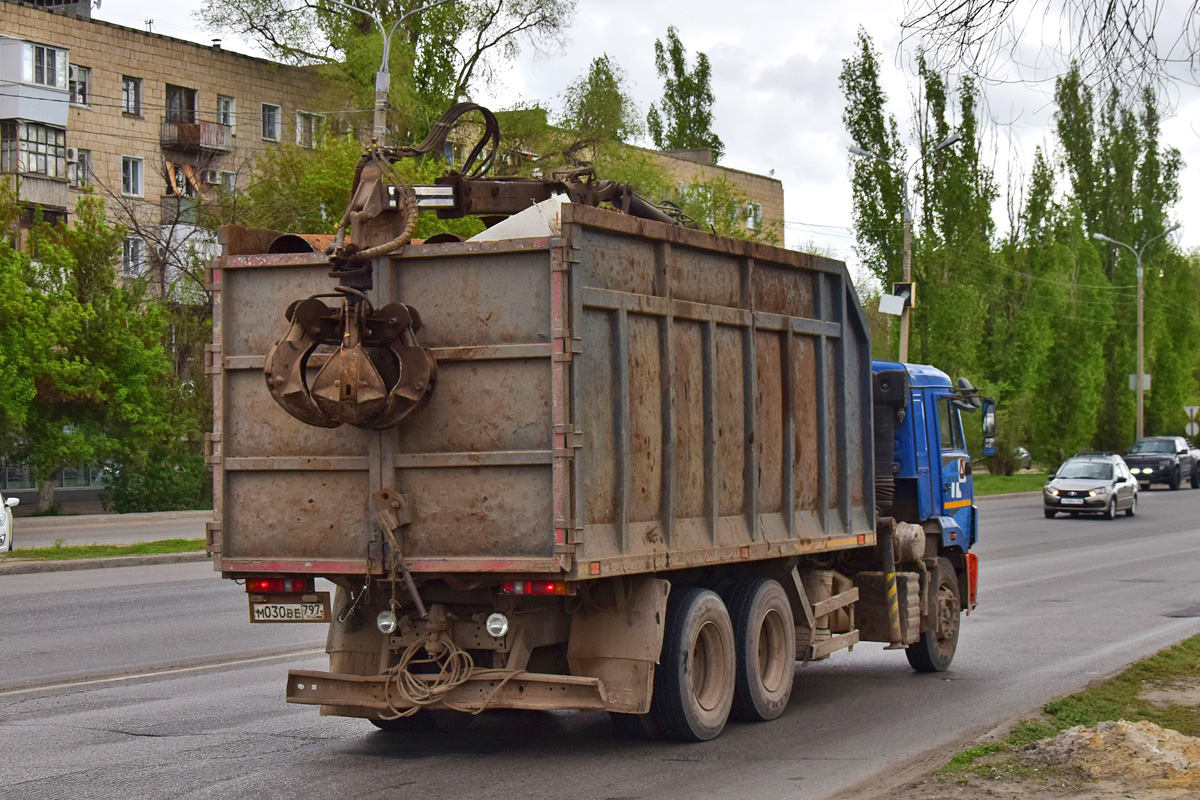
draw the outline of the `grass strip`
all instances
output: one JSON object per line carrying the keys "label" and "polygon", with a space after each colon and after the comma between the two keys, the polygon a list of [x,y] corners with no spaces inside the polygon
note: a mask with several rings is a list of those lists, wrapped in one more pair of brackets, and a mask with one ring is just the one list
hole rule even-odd
{"label": "grass strip", "polygon": [[1110,680],[1076,693],[1050,701],[1042,709],[1042,719],[1022,721],[999,742],[986,743],[960,751],[946,765],[935,771],[934,775],[950,775],[970,772],[985,777],[994,776],[1002,772],[1017,773],[1021,768],[1008,762],[978,763],[984,757],[1013,750],[1078,725],[1091,727],[1101,721],[1122,719],[1133,722],[1145,720],[1190,736],[1200,736],[1200,707],[1176,704],[1159,706],[1140,697],[1140,692],[1158,685],[1196,684],[1200,681],[1200,635],[1185,640],[1154,655],[1137,662]]}
{"label": "grass strip", "polygon": [[205,539],[170,539],[124,545],[91,544],[87,545],[65,545],[60,541],[49,547],[25,548],[0,556],[0,563],[6,560],[69,560],[134,555],[165,554],[201,551],[205,549]]}
{"label": "grass strip", "polygon": [[1022,473],[1009,476],[982,474],[974,474],[974,491],[976,496],[1039,491],[1044,487],[1048,477],[1048,473]]}

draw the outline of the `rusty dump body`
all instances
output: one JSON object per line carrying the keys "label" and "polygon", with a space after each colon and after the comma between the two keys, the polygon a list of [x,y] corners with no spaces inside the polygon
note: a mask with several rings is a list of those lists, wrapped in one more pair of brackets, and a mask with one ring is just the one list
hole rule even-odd
{"label": "rusty dump body", "polygon": [[272,401],[263,377],[264,357],[288,327],[282,312],[297,298],[330,291],[329,259],[319,252],[266,254],[265,240],[248,232],[225,234],[226,253],[213,268],[214,340],[211,352],[216,417],[210,458],[215,470],[215,518],[208,535],[216,569],[230,575],[283,572],[345,577],[346,586],[387,572],[388,537],[377,523],[372,496],[387,490],[402,501],[394,545],[415,578],[554,578],[573,582],[798,556],[875,544],[872,449],[871,364],[864,318],[843,263],[579,205],[564,204],[560,235],[546,238],[412,245],[374,263],[373,306],[400,300],[421,314],[420,344],[436,358],[436,384],[425,407],[389,430],[306,426]]}
{"label": "rusty dump body", "polygon": [[[322,252],[271,253],[271,232],[224,229],[225,254],[212,271],[215,514],[208,536],[215,567],[228,578],[245,579],[253,621],[329,621],[329,672],[290,671],[287,699],[390,728],[430,711],[478,713],[491,708],[604,709],[626,719],[651,719],[664,736],[696,741],[718,735],[736,701],[744,718],[774,719],[788,702],[793,666],[872,639],[904,648],[934,624],[938,553],[915,524],[892,547],[890,517],[876,530],[873,417],[887,422],[896,409],[873,404],[873,389],[906,372],[873,374],[862,312],[842,262],[703,233],[683,226],[565,202],[548,237],[407,245],[353,273],[359,292]],[[734,649],[762,662],[747,698],[734,689]],[[315,592],[311,575],[336,583],[337,597]],[[954,587],[943,585],[948,619],[958,620]],[[902,410],[909,384],[890,383]]]}

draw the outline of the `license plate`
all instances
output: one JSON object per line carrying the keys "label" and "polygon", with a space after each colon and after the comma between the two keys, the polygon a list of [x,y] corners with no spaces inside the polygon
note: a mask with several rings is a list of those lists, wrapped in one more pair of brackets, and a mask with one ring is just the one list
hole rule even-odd
{"label": "license plate", "polygon": [[323,592],[300,595],[251,595],[249,606],[251,623],[286,623],[329,622],[331,618],[330,609],[330,593]]}
{"label": "license plate", "polygon": [[1083,505],[1083,499],[1079,498],[1064,498],[1061,502],[1065,505]]}

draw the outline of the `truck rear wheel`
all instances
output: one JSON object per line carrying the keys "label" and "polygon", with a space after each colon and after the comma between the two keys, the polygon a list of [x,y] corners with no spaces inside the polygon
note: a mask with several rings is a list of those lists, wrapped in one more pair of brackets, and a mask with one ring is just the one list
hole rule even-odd
{"label": "truck rear wheel", "polygon": [[660,663],[655,671],[653,699],[651,709],[652,722],[665,738],[687,741],[707,741],[719,735],[727,721],[733,701],[736,673],[734,633],[728,611],[719,596],[710,590],[691,588],[671,592],[668,604]]}
{"label": "truck rear wheel", "polygon": [[734,718],[745,721],[767,721],[779,717],[786,708],[792,689],[796,650],[794,621],[789,600],[781,585],[773,579],[756,578],[740,582],[731,593],[729,609],[734,631],[737,672],[732,712]]}
{"label": "truck rear wheel", "polygon": [[935,598],[935,629],[922,633],[918,641],[910,645],[905,652],[911,666],[915,671],[930,673],[944,671],[949,667],[955,654],[960,627],[961,607],[958,581],[954,568],[947,559],[943,558],[939,560]]}

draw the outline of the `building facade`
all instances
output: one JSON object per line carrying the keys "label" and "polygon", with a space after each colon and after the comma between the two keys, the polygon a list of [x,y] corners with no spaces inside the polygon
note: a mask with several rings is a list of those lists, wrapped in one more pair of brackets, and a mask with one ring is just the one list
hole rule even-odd
{"label": "building facade", "polygon": [[194,225],[197,206],[217,193],[233,191],[259,154],[286,141],[313,147],[323,122],[321,79],[309,68],[292,67],[199,44],[77,16],[81,4],[31,5],[0,0],[0,178],[13,188],[27,212],[23,221],[27,228],[38,208],[50,221],[72,213],[81,191],[91,190],[106,200],[110,216],[130,227],[121,268],[133,276],[167,256],[164,252],[200,235]]}

